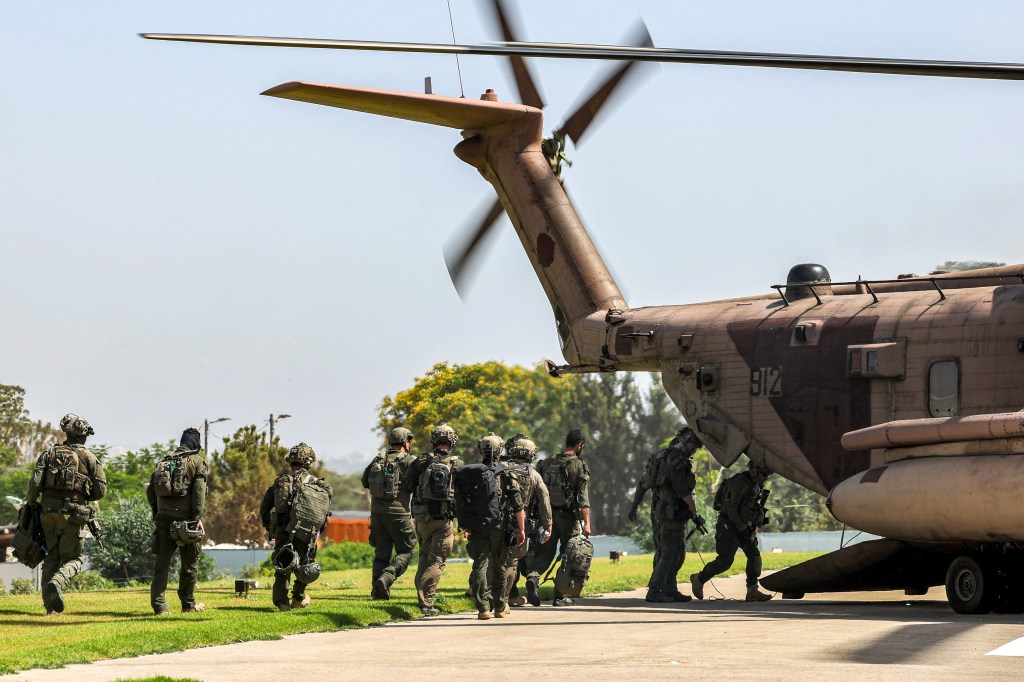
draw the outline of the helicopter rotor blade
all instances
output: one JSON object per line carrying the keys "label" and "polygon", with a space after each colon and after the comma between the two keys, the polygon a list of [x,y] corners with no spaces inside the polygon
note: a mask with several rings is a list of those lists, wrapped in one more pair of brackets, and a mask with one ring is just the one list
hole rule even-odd
{"label": "helicopter rotor blade", "polygon": [[460,298],[464,298],[468,290],[469,283],[474,257],[485,238],[496,224],[498,220],[504,213],[504,206],[497,199],[489,206],[487,212],[472,231],[466,230],[462,233],[465,235],[454,248],[445,248],[444,256],[450,277]]}
{"label": "helicopter rotor blade", "polygon": [[[568,136],[574,143],[578,145],[582,136],[626,76],[638,66],[638,62],[629,61],[618,67],[568,119],[562,125],[557,132]],[[637,34],[632,42],[642,47],[653,47],[653,41],[645,24],[641,22]]]}
{"label": "helicopter rotor blade", "polygon": [[[509,58],[514,77],[520,97],[522,103],[542,110],[545,105],[534,80],[522,56],[510,54]],[[508,43],[516,43],[515,33],[512,28],[503,0],[493,0],[493,7],[504,40]]]}
{"label": "helicopter rotor blade", "polygon": [[449,54],[535,57],[570,59],[582,59],[745,66],[868,73],[1009,80],[1024,80],[1024,64],[871,58],[748,52],[716,51],[553,43],[527,43],[484,45],[461,45],[268,37],[184,34],[144,33],[140,37],[157,40],[262,46]]}

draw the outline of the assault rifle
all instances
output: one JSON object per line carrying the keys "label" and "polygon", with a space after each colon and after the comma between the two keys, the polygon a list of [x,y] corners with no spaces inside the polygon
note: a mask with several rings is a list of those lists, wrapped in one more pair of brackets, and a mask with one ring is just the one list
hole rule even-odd
{"label": "assault rifle", "polygon": [[103,534],[102,528],[95,517],[89,520],[86,525],[99,547],[103,548],[102,538]]}
{"label": "assault rifle", "polygon": [[762,488],[760,493],[756,501],[757,506],[761,520],[759,527],[768,526],[770,519],[767,513],[767,501],[770,494],[770,490],[766,488]]}
{"label": "assault rifle", "polygon": [[708,532],[705,519],[698,514],[693,520],[694,526],[686,536],[687,542],[696,532],[700,532],[701,535],[706,535]]}
{"label": "assault rifle", "polygon": [[639,481],[636,487],[632,504],[627,515],[628,520],[632,521],[636,521],[638,510],[646,495],[647,489],[643,487]]}

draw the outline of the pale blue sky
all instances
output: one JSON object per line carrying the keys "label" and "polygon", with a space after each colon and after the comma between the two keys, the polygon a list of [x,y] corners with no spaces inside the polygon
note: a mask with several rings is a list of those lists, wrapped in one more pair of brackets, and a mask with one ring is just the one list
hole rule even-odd
{"label": "pale blue sky", "polygon": [[[167,438],[207,417],[232,416],[228,427],[265,420],[270,411],[295,415],[279,427],[285,444],[305,440],[326,458],[373,451],[375,406],[440,360],[530,363],[560,354],[548,305],[511,228],[505,224],[474,293],[462,304],[448,281],[440,246],[492,199],[488,184],[451,154],[458,132],[258,96],[260,91],[284,81],[302,80],[419,91],[427,74],[439,94],[459,95],[453,57],[177,44],[143,41],[138,32],[217,33],[427,42],[451,40],[444,0],[280,3],[208,2],[5,3],[0,12],[2,176],[0,202],[5,286],[0,291],[0,382],[23,384],[33,417],[55,420],[71,409],[92,420],[99,441],[132,448]],[[922,272],[947,259],[1024,260],[1019,235],[1024,208],[1024,83],[667,65],[654,68],[571,156],[568,184],[580,214],[635,305],[683,303],[767,292],[796,262],[821,262],[837,280]],[[615,44],[642,15],[658,46],[931,59],[1024,62],[1024,4],[1005,2],[678,2],[576,0],[516,3],[524,39]],[[553,127],[608,65],[589,62],[533,61]],[[515,99],[505,62],[496,57],[461,59],[467,97],[493,86],[503,99]],[[452,0],[457,38],[464,44],[498,39],[481,1]]]}

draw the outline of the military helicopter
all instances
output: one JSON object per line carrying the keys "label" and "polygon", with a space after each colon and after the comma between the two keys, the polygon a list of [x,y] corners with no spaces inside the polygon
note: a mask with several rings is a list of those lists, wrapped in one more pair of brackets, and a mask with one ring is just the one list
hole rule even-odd
{"label": "military helicopter", "polygon": [[[660,372],[663,385],[680,412],[719,462],[727,467],[743,455],[824,496],[834,517],[848,526],[884,537],[845,548],[764,578],[764,586],[796,599],[809,592],[900,588],[913,595],[944,583],[951,607],[959,613],[1024,612],[1024,512],[1016,502],[1024,482],[1024,378],[1024,264],[889,280],[832,281],[827,269],[818,264],[797,264],[775,291],[742,298],[684,305],[630,307],[576,212],[559,179],[557,136],[545,145],[543,117],[522,61],[526,57],[731,65],[966,78],[1024,80],[1024,65],[879,59],[516,41],[500,3],[494,0],[505,41],[494,45],[446,45],[208,35],[142,34],[151,39],[247,45],[490,55],[512,58],[523,104],[499,102],[492,91],[477,100],[293,81],[270,88],[264,95],[454,128],[463,136],[453,152],[489,182],[513,225],[551,305],[565,363],[547,362],[552,377],[572,373],[628,371]],[[501,211],[489,211],[464,250],[448,261],[454,279]]]}

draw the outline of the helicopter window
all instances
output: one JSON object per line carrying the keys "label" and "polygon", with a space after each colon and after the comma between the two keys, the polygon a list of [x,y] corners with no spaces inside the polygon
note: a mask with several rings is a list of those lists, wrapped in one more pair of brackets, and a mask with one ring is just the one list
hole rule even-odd
{"label": "helicopter window", "polygon": [[929,412],[932,417],[954,416],[958,414],[959,366],[955,360],[943,360],[932,363],[929,373]]}

